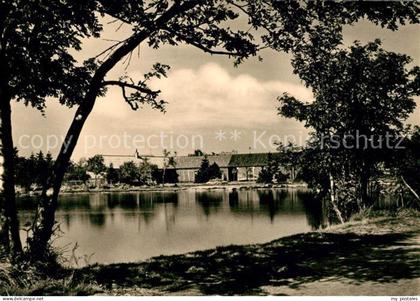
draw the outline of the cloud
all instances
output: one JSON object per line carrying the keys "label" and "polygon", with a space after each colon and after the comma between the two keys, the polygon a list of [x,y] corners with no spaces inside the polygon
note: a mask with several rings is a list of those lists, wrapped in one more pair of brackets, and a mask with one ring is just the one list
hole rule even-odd
{"label": "cloud", "polygon": [[[169,73],[168,78],[152,81],[151,86],[162,91],[162,97],[169,102],[166,115],[146,106],[138,111],[132,111],[124,101],[119,88],[111,88],[105,97],[98,100],[84,128],[75,152],[75,158],[86,156],[84,149],[87,135],[102,136],[121,135],[151,135],[163,132],[170,134],[203,135],[206,139],[206,145],[215,151],[238,149],[246,149],[252,144],[249,140],[254,130],[271,134],[304,136],[307,131],[302,124],[294,120],[282,118],[277,115],[277,96],[286,92],[302,100],[312,100],[312,92],[303,86],[284,81],[259,79],[251,75],[243,73],[231,74],[221,64],[207,63],[197,68],[180,68]],[[47,104],[46,118],[34,109],[26,108],[21,104],[14,104],[14,132],[16,141],[22,135],[51,135],[65,135],[74,114],[74,109],[70,110],[60,105],[54,100],[49,100]],[[233,145],[230,140],[223,144],[214,142],[214,133],[221,129],[227,131],[238,129],[243,133],[244,138]],[[108,153],[131,153],[132,149],[111,150],[113,149],[89,149],[92,154],[96,152]],[[419,107],[407,122],[420,124]],[[129,74],[135,79],[141,78],[140,71]]]}
{"label": "cloud", "polygon": [[[138,112],[131,112],[121,98],[119,91],[113,90],[98,104],[94,111],[95,119],[103,117],[117,119],[121,122],[121,118],[124,118],[124,124],[131,128],[140,128],[145,125],[163,130],[172,129],[224,127],[234,127],[249,128],[257,126],[261,127],[268,124],[278,123],[280,119],[277,115],[277,104],[276,97],[285,92],[289,93],[300,99],[306,100],[312,97],[310,90],[302,86],[279,81],[261,81],[248,74],[231,75],[220,65],[213,63],[206,63],[196,70],[190,69],[179,69],[169,73],[168,78],[153,81],[151,85],[156,89],[160,89],[162,98],[168,101],[167,113],[164,115],[147,107]],[[140,73],[134,73],[130,75],[134,78],[140,78]],[[108,125],[114,123],[108,121]]]}

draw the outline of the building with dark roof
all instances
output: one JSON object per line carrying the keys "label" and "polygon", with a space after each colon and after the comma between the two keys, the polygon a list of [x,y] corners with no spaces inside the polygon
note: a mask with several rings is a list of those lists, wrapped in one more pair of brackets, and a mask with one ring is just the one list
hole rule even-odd
{"label": "building with dark roof", "polygon": [[[204,158],[204,156],[177,156],[175,159],[175,166],[171,168],[175,168],[178,174],[178,178],[179,182],[194,182],[196,173],[199,169]],[[232,154],[221,154],[219,155],[211,155],[207,156],[210,165],[216,163],[219,167],[222,173],[222,180],[229,180],[229,164],[231,160]]]}
{"label": "building with dark roof", "polygon": [[[269,161],[269,157],[275,158],[278,154],[260,153],[238,154],[229,154],[211,155],[207,156],[210,165],[216,163],[219,167],[222,173],[222,180],[231,181],[256,181],[262,168],[268,165]],[[199,169],[204,158],[204,156],[179,156],[175,158],[176,165],[172,168],[176,169],[179,176],[179,182],[194,182],[196,173]]]}
{"label": "building with dark roof", "polygon": [[[222,180],[227,181],[256,181],[262,168],[269,164],[270,157],[274,159],[280,154],[276,153],[250,153],[246,154],[228,153],[206,156],[210,165],[216,163],[220,168],[222,175]],[[195,182],[195,178],[205,156],[187,155],[189,156],[178,156],[174,158],[175,165],[167,167],[167,169],[176,171],[178,175],[178,182],[189,183]],[[121,164],[128,161],[132,161],[137,164],[143,163],[144,157],[132,155],[132,156],[104,155],[107,167],[112,163],[115,168],[119,168]],[[147,161],[156,165],[161,169],[163,168],[163,157],[159,156],[148,156]],[[296,175],[295,169],[291,167],[291,170],[285,170],[285,173],[289,174],[292,180]]]}

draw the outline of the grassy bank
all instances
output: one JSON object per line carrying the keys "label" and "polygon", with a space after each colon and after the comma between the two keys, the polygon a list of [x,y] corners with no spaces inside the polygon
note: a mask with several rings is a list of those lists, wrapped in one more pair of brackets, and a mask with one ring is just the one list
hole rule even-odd
{"label": "grassy bank", "polygon": [[[44,279],[35,285],[16,290],[17,284],[9,286],[8,291],[3,288],[1,294],[61,295],[88,294],[121,295],[206,295],[210,294],[233,295],[255,295],[278,294],[298,295],[308,293],[308,289],[314,294],[359,294],[365,289],[370,294],[391,295],[401,289],[403,295],[418,294],[419,260],[420,214],[416,211],[401,211],[391,216],[387,213],[369,213],[372,217],[319,231],[295,235],[279,239],[265,244],[220,247],[215,249],[171,256],[159,256],[144,262],[106,265],[96,265],[74,270],[64,270],[52,279]],[[335,285],[338,291],[331,291],[331,285]]]}

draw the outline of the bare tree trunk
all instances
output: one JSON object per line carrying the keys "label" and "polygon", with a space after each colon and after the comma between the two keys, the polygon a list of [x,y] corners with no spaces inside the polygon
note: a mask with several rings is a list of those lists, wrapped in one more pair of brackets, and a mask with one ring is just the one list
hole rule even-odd
{"label": "bare tree trunk", "polygon": [[19,231],[19,223],[16,206],[15,185],[15,172],[14,151],[11,122],[11,112],[10,99],[5,93],[4,88],[0,88],[0,132],[1,154],[3,158],[2,185],[3,203],[2,201],[4,216],[0,216],[3,221],[0,232],[4,232],[7,228],[10,235],[9,239],[2,238],[2,240],[10,243],[10,250],[16,255],[22,252],[22,246]]}
{"label": "bare tree trunk", "polygon": [[331,203],[335,212],[341,223],[344,223],[344,218],[343,220],[342,214],[337,205],[336,194],[336,188],[334,179],[331,173],[329,174],[330,184],[330,195]]}
{"label": "bare tree trunk", "polygon": [[404,184],[410,191],[415,197],[418,200],[416,201],[420,201],[420,197],[417,193],[406,181],[402,175],[401,178]]}
{"label": "bare tree trunk", "polygon": [[[19,224],[16,206],[15,185],[15,173],[14,150],[11,120],[11,101],[13,97],[10,92],[9,81],[9,64],[5,54],[6,45],[2,39],[0,46],[0,145],[0,151],[3,158],[1,177],[1,192],[2,194],[0,204],[0,242],[3,247],[0,247],[10,254],[17,255],[22,252],[22,247],[19,232]],[[3,39],[6,29],[4,24],[10,9],[10,5],[2,5],[0,11],[0,31]]]}
{"label": "bare tree trunk", "polygon": [[[0,256],[3,255],[10,254],[9,228],[5,210],[6,206],[6,201],[3,195],[0,195]],[[5,5],[6,4],[0,3],[0,32],[4,32],[4,24],[5,16],[7,12]],[[7,101],[5,93],[5,85],[1,83],[0,90],[0,103]],[[0,63],[0,76],[5,82],[5,73],[4,69],[7,69]],[[1,56],[2,50],[2,43],[0,43],[0,62],[4,62],[2,54]],[[0,175],[0,186],[3,186],[2,177]],[[0,173],[3,174],[3,169],[0,165]],[[1,162],[0,164],[1,166],[3,162]]]}
{"label": "bare tree trunk", "polygon": [[162,185],[164,186],[165,185],[165,181],[166,167],[163,168],[162,177]]}
{"label": "bare tree trunk", "polygon": [[[0,198],[0,256],[2,255],[6,255],[10,254],[10,249],[9,228],[9,224],[8,219],[6,215],[6,199],[4,195],[1,195]],[[1,187],[3,187],[3,174],[4,170],[2,165],[0,168],[1,175],[0,180]],[[2,97],[1,96],[0,101],[4,101]],[[0,91],[0,97],[1,95],[1,89]],[[3,162],[0,164],[3,165]],[[0,123],[0,127],[1,129],[1,125]],[[1,119],[0,122],[1,124]],[[2,190],[1,193],[3,192]]]}
{"label": "bare tree trunk", "polygon": [[[32,238],[28,241],[32,258],[37,259],[42,259],[48,250],[48,243],[53,233],[55,223],[55,212],[57,208],[59,194],[64,176],[68,166],[72,154],[76,145],[84,124],[93,107],[94,101],[92,102],[86,102],[89,106],[85,105],[80,107],[77,111],[67,134],[57,159],[52,173],[49,177],[47,184],[43,189],[41,200],[38,207],[37,216],[33,229],[33,233]],[[47,192],[51,187],[53,190],[52,196],[48,196]]]}
{"label": "bare tree trunk", "polygon": [[5,255],[9,255],[10,254],[10,250],[9,231],[8,220],[5,213],[5,199],[2,195],[0,198],[0,257]]}
{"label": "bare tree trunk", "polygon": [[361,198],[361,204],[363,208],[364,208],[371,205],[371,203],[369,197],[369,176],[368,172],[364,171],[362,171],[362,174],[360,178]]}
{"label": "bare tree trunk", "polygon": [[[171,19],[175,16],[181,14],[199,4],[201,2],[196,0],[191,0],[184,3],[176,2],[163,14],[156,20],[154,28],[150,29],[146,28],[139,32],[134,34],[123,44],[114,51],[100,66],[96,71],[91,81],[89,88],[76,113],[63,143],[59,154],[55,163],[54,169],[47,182],[42,194],[42,200],[38,207],[37,218],[33,227],[33,237],[28,241],[31,255],[34,258],[41,256],[41,258],[47,253],[49,241],[53,233],[53,229],[55,224],[55,212],[57,208],[59,194],[64,176],[74,150],[84,125],[94,106],[95,102],[100,90],[103,86],[103,82],[108,72],[127,55],[131,53],[142,42],[149,37],[151,33],[161,28]],[[53,189],[52,197],[48,197],[47,193],[49,188]]]}

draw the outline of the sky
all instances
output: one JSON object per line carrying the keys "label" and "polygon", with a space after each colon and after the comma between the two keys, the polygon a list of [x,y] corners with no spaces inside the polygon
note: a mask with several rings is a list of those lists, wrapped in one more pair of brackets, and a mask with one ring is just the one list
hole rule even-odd
{"label": "sky", "polygon": [[[226,57],[208,55],[193,47],[183,45],[175,47],[164,46],[157,50],[150,49],[142,45],[127,68],[121,63],[110,72],[108,79],[116,79],[125,74],[139,80],[156,61],[172,66],[166,78],[153,81],[151,86],[162,91],[161,97],[168,102],[166,114],[146,107],[133,112],[122,98],[119,88],[110,89],[105,97],[99,98],[85,126],[73,156],[73,161],[96,154],[131,155],[137,149],[140,154],[160,155],[164,149],[175,151],[180,155],[185,155],[198,148],[210,153],[237,151],[241,153],[275,151],[277,141],[284,143],[288,141],[303,144],[309,130],[297,121],[278,117],[276,97],[286,92],[302,100],[312,100],[312,94],[293,73],[288,54],[265,50],[261,54],[264,60],[260,62],[255,58],[249,59],[237,68],[233,67],[233,61]],[[22,156],[41,150],[56,155],[62,140],[73,117],[75,110],[61,106],[55,99],[49,99],[44,117],[40,112],[16,102],[12,108],[14,141]],[[349,45],[355,40],[366,42],[381,38],[385,49],[408,54],[413,58],[413,65],[420,65],[420,38],[418,25],[408,25],[395,32],[382,29],[366,21],[362,21],[354,26],[347,26],[344,31],[344,44]],[[85,41],[83,51],[75,55],[79,60],[94,56],[111,44],[104,39],[121,39],[131,32],[127,25],[116,32],[116,24],[106,25],[102,40],[93,39]],[[407,122],[413,124],[420,124],[420,109],[418,107]],[[416,98],[416,103],[420,106],[420,98]]]}

